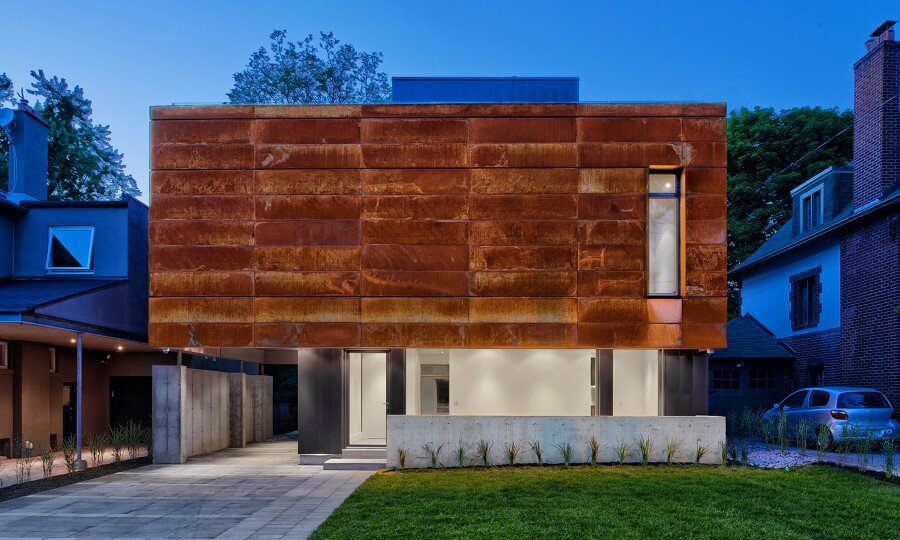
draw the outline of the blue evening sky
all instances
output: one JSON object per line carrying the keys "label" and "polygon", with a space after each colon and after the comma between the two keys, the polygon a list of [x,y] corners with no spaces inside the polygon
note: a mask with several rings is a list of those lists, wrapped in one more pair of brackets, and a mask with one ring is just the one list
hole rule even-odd
{"label": "blue evening sky", "polygon": [[865,37],[885,19],[900,17],[900,6],[894,1],[655,1],[428,1],[236,1],[97,1],[45,0],[35,4],[9,2],[2,11],[3,29],[0,70],[8,73],[18,87],[29,85],[28,70],[40,68],[83,87],[94,106],[94,120],[111,125],[113,144],[125,154],[125,161],[148,202],[148,107],[159,104],[225,101],[234,73],[244,66],[251,51],[266,43],[271,30],[284,27],[292,40],[325,29],[363,50],[382,50],[387,76],[427,75],[516,76],[580,76],[582,101],[724,101],[731,108],[759,106],[782,108],[806,105],[852,108],[852,63],[863,54]]}

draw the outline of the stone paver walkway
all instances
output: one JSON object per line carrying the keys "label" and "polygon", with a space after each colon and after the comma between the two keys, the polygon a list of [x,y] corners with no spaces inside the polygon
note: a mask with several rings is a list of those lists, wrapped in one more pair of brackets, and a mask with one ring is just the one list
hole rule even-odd
{"label": "stone paver walkway", "polygon": [[367,471],[323,471],[321,466],[299,466],[295,440],[254,444],[242,449],[230,449],[191,459],[186,464],[148,466],[0,503],[0,538],[261,538],[305,538],[372,473]]}

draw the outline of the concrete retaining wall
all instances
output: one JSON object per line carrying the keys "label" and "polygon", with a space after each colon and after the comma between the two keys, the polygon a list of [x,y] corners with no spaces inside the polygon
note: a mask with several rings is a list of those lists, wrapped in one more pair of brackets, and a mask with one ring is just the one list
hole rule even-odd
{"label": "concrete retaining wall", "polygon": [[272,435],[272,377],[267,377],[189,369],[183,366],[153,366],[153,429],[154,463],[183,463],[189,457],[223,449],[232,446],[242,447],[249,442],[268,440]]}
{"label": "concrete retaining wall", "polygon": [[598,462],[618,462],[615,446],[620,442],[628,443],[631,453],[625,462],[639,462],[640,458],[636,439],[648,436],[652,443],[651,462],[665,462],[665,446],[671,441],[680,441],[680,449],[674,462],[693,462],[698,445],[705,446],[708,451],[701,461],[708,464],[720,462],[720,446],[725,440],[725,417],[708,416],[628,417],[594,416],[575,417],[527,416],[409,416],[389,415],[387,427],[387,463],[390,468],[398,468],[397,450],[403,447],[407,451],[406,468],[430,467],[430,459],[422,446],[429,444],[435,447],[443,444],[439,459],[444,466],[456,466],[455,450],[461,443],[466,449],[468,466],[482,464],[476,448],[478,442],[484,440],[491,444],[489,458],[492,465],[507,464],[505,447],[514,441],[520,449],[515,463],[532,464],[538,463],[529,443],[540,440],[544,463],[562,463],[562,458],[556,445],[571,444],[573,449],[572,463],[590,462],[589,442],[594,436],[600,444]]}

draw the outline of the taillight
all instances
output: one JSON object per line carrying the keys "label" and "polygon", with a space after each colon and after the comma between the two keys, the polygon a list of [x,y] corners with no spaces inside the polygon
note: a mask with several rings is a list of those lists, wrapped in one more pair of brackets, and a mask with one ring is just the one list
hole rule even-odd
{"label": "taillight", "polygon": [[831,410],[830,413],[833,419],[842,420],[846,420],[848,419],[848,415],[846,411],[840,410]]}

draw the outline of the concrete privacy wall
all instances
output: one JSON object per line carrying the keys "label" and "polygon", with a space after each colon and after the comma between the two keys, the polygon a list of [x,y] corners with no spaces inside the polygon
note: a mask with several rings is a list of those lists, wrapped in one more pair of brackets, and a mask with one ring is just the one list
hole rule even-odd
{"label": "concrete privacy wall", "polygon": [[631,452],[626,462],[641,461],[636,439],[648,436],[652,443],[651,462],[665,462],[665,446],[671,441],[680,441],[680,450],[673,460],[677,462],[693,462],[698,444],[708,449],[701,463],[720,463],[720,446],[725,440],[725,417],[703,416],[613,417],[607,416],[401,416],[389,415],[388,420],[387,443],[387,464],[391,469],[399,466],[397,452],[400,447],[407,451],[406,468],[421,468],[430,466],[430,460],[423,446],[429,444],[435,447],[443,445],[439,458],[443,466],[457,466],[455,451],[461,443],[467,452],[466,466],[482,464],[476,448],[480,440],[491,444],[489,455],[491,465],[507,464],[506,448],[514,441],[520,450],[515,463],[528,464],[538,463],[529,444],[540,440],[544,463],[562,463],[562,458],[556,445],[571,444],[573,449],[572,463],[585,463],[590,461],[589,442],[594,436],[600,444],[599,462],[618,462],[615,447],[621,442],[628,443]]}
{"label": "concrete privacy wall", "polygon": [[153,366],[153,439],[155,463],[183,463],[189,457],[234,446],[240,447],[250,442],[270,439],[272,435],[272,377],[188,369],[183,366]]}

